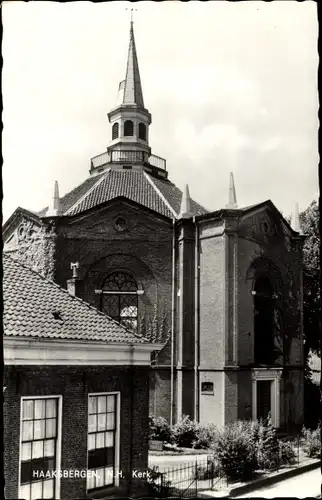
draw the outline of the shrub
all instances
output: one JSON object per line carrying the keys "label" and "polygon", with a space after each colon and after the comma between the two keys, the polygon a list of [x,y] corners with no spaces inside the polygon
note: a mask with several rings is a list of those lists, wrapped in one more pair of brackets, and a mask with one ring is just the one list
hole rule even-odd
{"label": "shrub", "polygon": [[262,469],[266,469],[270,470],[276,468],[279,462],[279,442],[276,434],[276,430],[273,426],[269,415],[266,422],[260,420],[256,429],[256,438],[257,442],[255,445],[256,449],[257,461],[258,468]]}
{"label": "shrub", "polygon": [[316,430],[306,429],[304,426],[302,430],[303,444],[303,448],[306,455],[311,458],[320,457],[321,455],[321,429],[319,424]]}
{"label": "shrub", "polygon": [[171,431],[170,426],[166,419],[162,417],[150,417],[149,420],[149,439],[152,440],[156,440],[164,442],[170,442],[171,440]]}
{"label": "shrub", "polygon": [[242,422],[237,422],[227,426],[224,430],[218,434],[214,448],[220,466],[229,479],[246,479],[252,476],[256,468],[256,456],[250,432],[245,432],[245,429],[251,429],[250,425],[246,425]]}
{"label": "shrub", "polygon": [[279,457],[281,465],[292,465],[296,463],[296,455],[294,450],[290,442],[279,440]]}
{"label": "shrub", "polygon": [[216,438],[218,434],[218,431],[215,425],[211,423],[208,424],[196,426],[196,438],[192,443],[194,448],[199,449],[207,449],[214,445]]}
{"label": "shrub", "polygon": [[172,430],[172,436],[175,443],[180,447],[185,447],[187,448],[192,447],[193,442],[197,441],[197,430],[199,426],[197,422],[190,420],[189,416],[184,416],[181,420],[176,423]]}

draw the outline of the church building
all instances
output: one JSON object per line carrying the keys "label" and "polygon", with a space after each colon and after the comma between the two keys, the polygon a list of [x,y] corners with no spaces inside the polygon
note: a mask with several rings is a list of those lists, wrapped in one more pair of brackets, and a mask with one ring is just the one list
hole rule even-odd
{"label": "church building", "polygon": [[300,230],[298,212],[295,211],[292,227],[269,199],[253,206],[238,207],[233,175],[231,174],[226,207],[210,212],[190,197],[188,185],[181,190],[171,182],[171,163],[154,153],[148,140],[152,119],[143,97],[132,21],[125,79],[119,85],[117,105],[107,114],[111,127],[110,142],[105,151],[90,159],[89,176],[74,189],[60,198],[57,181],[49,207],[37,213],[18,207],[4,226],[4,251],[64,288],[73,287],[71,292],[135,332],[164,347],[152,354],[152,367],[150,381],[150,415],[163,416],[173,424],[185,414],[203,423],[212,422],[220,426],[239,419],[254,419],[271,414],[273,424],[280,429],[301,425],[303,421],[303,392],[304,370],[303,345],[302,250],[304,238]]}

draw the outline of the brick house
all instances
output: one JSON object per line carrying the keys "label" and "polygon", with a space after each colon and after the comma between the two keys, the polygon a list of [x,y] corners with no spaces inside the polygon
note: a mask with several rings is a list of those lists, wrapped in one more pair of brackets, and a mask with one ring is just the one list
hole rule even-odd
{"label": "brick house", "polygon": [[[132,471],[146,472],[148,465],[149,376],[151,352],[162,348],[157,344],[153,345],[65,290],[9,257],[5,255],[3,260],[4,274],[4,441],[5,489],[6,498],[21,498],[28,500],[39,498],[59,498],[68,499],[120,495],[135,495],[143,486]],[[74,278],[69,283],[71,290],[78,279]],[[55,478],[54,470],[62,471]]]}
{"label": "brick house", "polygon": [[89,177],[71,192],[60,198],[56,182],[52,203],[37,214],[18,207],[4,226],[5,251],[27,261],[62,286],[66,286],[71,262],[79,262],[81,277],[78,295],[94,307],[106,312],[118,321],[127,321],[135,331],[166,345],[153,359],[153,368],[150,378],[150,413],[166,417],[173,423],[185,413],[202,422],[213,422],[221,425],[239,418],[258,418],[271,412],[274,425],[278,427],[301,425],[303,418],[303,382],[304,378],[302,296],[302,252],[303,240],[296,212],[291,226],[270,200],[248,207],[238,207],[234,182],[231,174],[227,206],[211,213],[190,197],[188,186],[182,192],[170,181],[165,160],[152,154],[149,139],[151,116],[144,103],[132,22],[125,80],[120,83],[117,106],[108,113],[111,129],[111,141],[105,152],[90,159]]}

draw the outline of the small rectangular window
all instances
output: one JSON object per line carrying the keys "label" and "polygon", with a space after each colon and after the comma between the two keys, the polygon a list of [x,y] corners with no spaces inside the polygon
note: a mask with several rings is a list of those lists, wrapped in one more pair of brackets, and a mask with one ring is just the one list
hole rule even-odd
{"label": "small rectangular window", "polygon": [[202,382],[201,387],[201,392],[204,394],[213,394],[214,392],[214,386],[212,382]]}

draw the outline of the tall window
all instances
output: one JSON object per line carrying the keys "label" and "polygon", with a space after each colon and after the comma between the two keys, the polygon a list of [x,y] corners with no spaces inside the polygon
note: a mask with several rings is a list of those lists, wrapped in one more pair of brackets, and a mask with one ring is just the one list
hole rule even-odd
{"label": "tall window", "polygon": [[124,123],[124,136],[133,136],[134,130],[133,121],[130,120],[126,120]]}
{"label": "tall window", "polygon": [[272,364],[274,359],[274,315],[275,303],[273,295],[273,288],[268,276],[259,276],[255,282],[254,297],[254,333],[255,363],[262,364]]}
{"label": "tall window", "polygon": [[22,398],[22,407],[21,438],[20,472],[20,498],[27,500],[35,500],[41,498],[53,499],[56,498],[56,480],[53,473],[57,467],[58,424],[58,412],[59,398],[55,397],[50,397],[46,398]]}
{"label": "tall window", "polygon": [[118,138],[119,134],[119,122],[118,124],[117,122],[113,124],[112,129],[112,140],[113,140],[117,138]]}
{"label": "tall window", "polygon": [[137,330],[138,302],[138,286],[132,276],[125,272],[120,271],[109,274],[103,283],[101,299],[101,310],[125,326],[135,331]]}
{"label": "tall window", "polygon": [[89,473],[87,477],[87,489],[92,490],[115,484],[115,479],[117,479],[117,465],[116,460],[117,444],[116,440],[117,424],[117,394],[100,394],[98,395],[89,395],[88,418],[88,469]]}
{"label": "tall window", "polygon": [[139,139],[144,140],[146,140],[146,127],[144,123],[139,123],[139,128],[138,126],[139,134]]}

